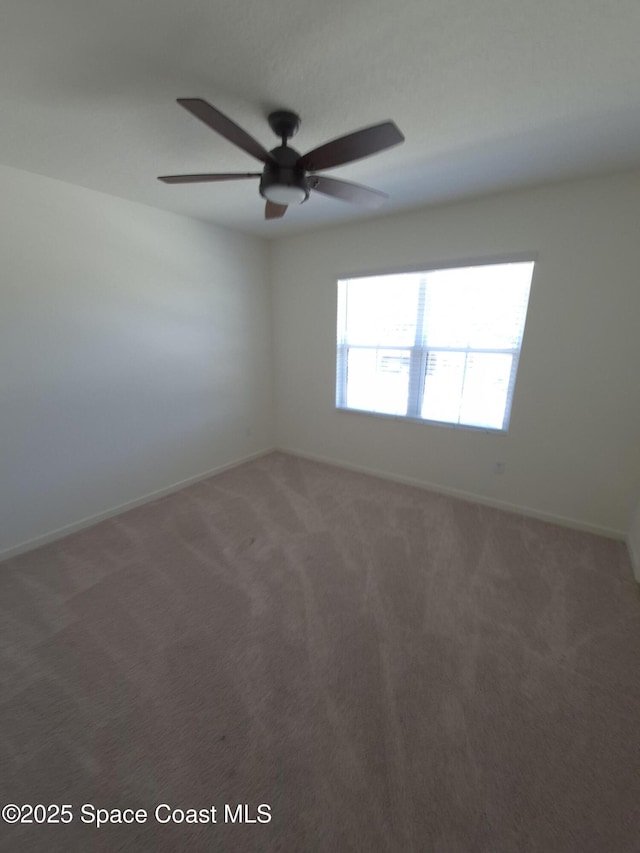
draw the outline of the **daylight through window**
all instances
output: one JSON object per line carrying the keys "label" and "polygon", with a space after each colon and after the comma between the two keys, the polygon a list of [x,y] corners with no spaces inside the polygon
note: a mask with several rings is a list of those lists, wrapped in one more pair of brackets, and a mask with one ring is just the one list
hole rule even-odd
{"label": "daylight through window", "polygon": [[336,407],[423,420],[497,430],[507,430],[534,265],[531,260],[345,279],[338,281],[337,373]]}

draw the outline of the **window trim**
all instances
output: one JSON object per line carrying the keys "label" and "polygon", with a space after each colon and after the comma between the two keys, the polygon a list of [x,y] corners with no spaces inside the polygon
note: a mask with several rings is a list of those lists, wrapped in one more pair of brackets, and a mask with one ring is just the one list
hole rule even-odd
{"label": "window trim", "polygon": [[450,269],[469,267],[516,263],[532,263],[537,264],[539,260],[539,252],[528,252],[496,255],[474,256],[453,259],[449,258],[439,262],[431,262],[420,264],[403,265],[372,269],[368,268],[364,270],[360,269],[353,272],[334,272],[335,284],[339,280],[365,278],[380,276],[424,273]]}
{"label": "window trim", "polygon": [[[533,287],[533,282],[539,259],[537,252],[515,254],[456,260],[390,269],[386,271],[362,271],[352,274],[338,274],[335,279],[337,292],[339,281],[395,275],[426,273],[451,269],[521,263],[533,263],[533,269],[521,340],[519,349],[485,349],[453,347],[422,347],[423,311],[418,317],[414,343],[411,347],[398,345],[375,347],[367,345],[351,345],[336,340],[336,346],[334,411],[360,414],[425,425],[482,432],[494,435],[506,435],[509,429],[515,394],[515,384],[526,331],[526,324]],[[505,411],[501,427],[478,426],[424,418],[419,415],[424,389],[424,381],[429,352],[435,351],[476,353],[480,352],[510,354],[512,359],[507,395],[507,399],[511,399],[511,407]],[[346,376],[346,362],[348,349],[410,350],[409,388],[414,383],[418,382],[418,394],[409,394],[409,406],[415,402],[411,414],[400,415],[355,408],[346,406],[347,383],[338,383],[338,376]],[[418,302],[424,308],[424,298]],[[336,331],[338,318],[336,301]],[[423,281],[419,287],[426,287]]]}

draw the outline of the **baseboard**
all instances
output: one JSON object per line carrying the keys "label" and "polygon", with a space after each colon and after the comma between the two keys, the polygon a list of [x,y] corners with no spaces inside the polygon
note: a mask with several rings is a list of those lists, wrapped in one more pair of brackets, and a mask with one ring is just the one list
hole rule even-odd
{"label": "baseboard", "polygon": [[626,542],[634,577],[636,581],[640,584],[640,551],[638,551],[636,544],[630,536],[627,536]]}
{"label": "baseboard", "polygon": [[99,513],[95,514],[0,551],[0,562],[55,541],[73,533],[180,490],[210,477],[267,455],[275,451],[369,475],[477,503],[506,511],[523,515],[567,527],[626,542],[635,579],[640,583],[640,555],[625,532],[538,510],[532,508],[490,498],[482,495],[448,487],[435,483],[395,474],[368,466],[356,465],[340,459],[290,448],[274,447],[268,448],[224,464]]}
{"label": "baseboard", "polygon": [[135,508],[180,490],[214,475],[262,457],[272,452],[275,448],[268,448],[224,464],[147,494],[109,509],[56,529],[6,549],[0,551],[0,562],[47,544]]}
{"label": "baseboard", "polygon": [[431,482],[394,474],[386,471],[350,463],[340,459],[324,456],[290,448],[278,447],[279,452],[369,475],[449,496],[484,505],[505,511],[522,515],[566,527],[621,541],[626,541],[626,532],[538,510],[531,507],[519,505]]}

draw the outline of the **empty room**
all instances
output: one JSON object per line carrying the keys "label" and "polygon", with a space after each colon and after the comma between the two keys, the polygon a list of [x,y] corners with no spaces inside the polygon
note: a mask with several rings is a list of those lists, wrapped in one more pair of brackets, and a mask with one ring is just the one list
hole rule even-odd
{"label": "empty room", "polygon": [[0,40],[0,850],[18,853],[108,851],[291,851],[415,853],[636,853],[640,848],[640,9],[638,2],[370,2],[142,0],[4,0]]}

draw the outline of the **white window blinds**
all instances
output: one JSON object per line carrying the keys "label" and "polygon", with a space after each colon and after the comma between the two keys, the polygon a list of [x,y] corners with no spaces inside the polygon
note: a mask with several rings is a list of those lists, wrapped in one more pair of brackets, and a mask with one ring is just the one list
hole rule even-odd
{"label": "white window blinds", "polygon": [[534,265],[531,260],[339,280],[338,287],[337,371],[336,404],[342,408],[504,431],[508,426]]}

